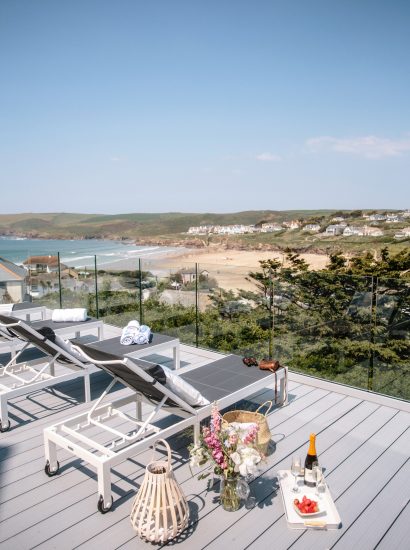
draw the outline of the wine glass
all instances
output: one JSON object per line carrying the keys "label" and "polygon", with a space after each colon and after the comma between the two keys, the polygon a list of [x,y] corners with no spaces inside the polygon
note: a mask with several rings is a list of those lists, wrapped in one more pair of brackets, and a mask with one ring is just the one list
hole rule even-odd
{"label": "wine glass", "polygon": [[323,468],[317,463],[315,464],[314,464],[312,469],[313,477],[314,478],[316,483],[316,488],[315,493],[320,499],[321,497],[321,493],[324,492],[325,487],[325,483],[323,473]]}
{"label": "wine glass", "polygon": [[293,456],[292,459],[291,470],[291,474],[294,476],[295,480],[294,486],[291,490],[295,493],[299,493],[299,488],[297,482],[297,477],[300,473],[301,469],[301,460],[299,456]]}
{"label": "wine glass", "polygon": [[241,479],[240,478],[237,482],[236,489],[238,495],[242,500],[246,500],[249,496],[250,492],[250,488],[248,484],[245,480]]}

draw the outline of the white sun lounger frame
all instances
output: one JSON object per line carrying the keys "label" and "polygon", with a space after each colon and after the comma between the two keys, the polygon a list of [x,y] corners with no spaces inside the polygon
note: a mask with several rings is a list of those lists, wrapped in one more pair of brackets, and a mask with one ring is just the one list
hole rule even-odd
{"label": "white sun lounger frame", "polygon": [[[97,507],[100,512],[104,513],[110,510],[113,501],[111,491],[111,469],[133,455],[150,447],[158,437],[167,438],[191,426],[194,428],[194,443],[199,442],[200,422],[211,415],[211,404],[200,408],[193,408],[163,385],[159,384],[164,397],[154,408],[145,420],[142,419],[142,402],[152,403],[140,392],[103,405],[103,401],[116,382],[125,383],[121,378],[114,378],[90,410],[44,429],[45,458],[46,462],[45,470],[48,476],[58,474],[57,445],[93,466],[97,470],[98,490],[99,497]],[[222,409],[266,387],[270,383],[274,383],[276,377],[272,376],[253,383],[218,400],[218,407]],[[166,412],[174,413],[183,419],[162,430],[153,424],[168,397],[180,406],[177,408],[165,407]],[[114,437],[110,444],[102,445],[81,432],[92,426],[99,427]],[[97,361],[102,365],[117,364],[121,362],[149,383],[153,378],[129,358],[113,361]],[[279,384],[279,404],[286,404],[287,394],[287,367],[277,372],[277,380]],[[125,433],[104,424],[115,416],[133,423],[135,427],[134,431]],[[131,403],[136,403],[136,416],[132,417],[119,409]]]}
{"label": "white sun lounger frame", "polygon": [[[7,328],[20,327],[37,339],[42,339],[47,346],[55,351],[55,355],[25,362],[17,363],[18,358],[30,346],[36,344],[22,340],[23,346],[11,359],[5,366],[0,368],[0,432],[7,431],[10,427],[8,408],[8,401],[13,398],[28,394],[30,392],[46,388],[59,383],[68,381],[82,376],[84,380],[85,402],[91,401],[90,381],[90,370],[96,368],[92,365],[84,363],[61,348],[50,340],[44,337],[37,331],[23,321],[18,319],[18,322],[8,324]],[[60,364],[69,371],[55,376],[55,365],[61,355],[72,363],[61,362]],[[96,326],[100,337],[103,333],[100,320],[87,326],[87,330]],[[8,376],[13,382],[10,387],[1,382]],[[79,333],[76,327],[72,327],[71,332]],[[32,375],[31,378],[22,376],[23,374]],[[63,329],[63,333],[67,333],[67,329]]]}

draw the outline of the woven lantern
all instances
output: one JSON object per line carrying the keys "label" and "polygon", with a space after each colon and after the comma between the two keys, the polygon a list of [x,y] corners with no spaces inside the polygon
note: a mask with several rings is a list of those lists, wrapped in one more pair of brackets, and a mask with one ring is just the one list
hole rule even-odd
{"label": "woven lantern", "polygon": [[160,439],[153,444],[153,459],[157,443],[161,442],[167,449],[167,460],[152,461],[147,465],[144,478],[133,504],[130,517],[132,525],[140,538],[150,542],[165,542],[178,536],[188,525],[189,513],[187,502],[175,478],[171,465],[171,451],[167,441]]}

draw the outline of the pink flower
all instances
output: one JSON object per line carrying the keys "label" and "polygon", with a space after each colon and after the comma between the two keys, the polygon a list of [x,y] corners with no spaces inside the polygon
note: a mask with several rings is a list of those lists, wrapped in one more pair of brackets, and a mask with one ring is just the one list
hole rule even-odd
{"label": "pink flower", "polygon": [[230,445],[236,445],[238,441],[238,437],[236,433],[229,436],[229,441]]}

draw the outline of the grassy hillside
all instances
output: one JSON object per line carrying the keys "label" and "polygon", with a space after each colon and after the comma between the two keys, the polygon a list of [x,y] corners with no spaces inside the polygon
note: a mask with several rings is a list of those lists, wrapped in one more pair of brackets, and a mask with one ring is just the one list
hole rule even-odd
{"label": "grassy hillside", "polygon": [[[141,243],[154,242],[206,246],[211,243],[236,248],[263,248],[284,249],[288,247],[301,252],[327,252],[339,250],[345,252],[380,251],[385,245],[396,251],[409,246],[410,238],[396,242],[394,235],[404,224],[378,224],[386,234],[382,237],[330,237],[320,233],[313,234],[299,230],[285,231],[272,233],[231,236],[191,236],[186,233],[190,226],[206,225],[253,224],[269,221],[280,223],[292,219],[302,219],[306,221],[318,221],[324,229],[328,224],[336,211],[324,210],[304,210],[281,211],[264,210],[221,214],[211,213],[129,213],[114,215],[60,213],[0,215],[0,234],[42,238],[68,238],[89,239],[94,238],[131,239]],[[347,216],[354,216],[346,220],[349,224],[362,225],[367,222],[360,216],[345,212]]]}
{"label": "grassy hillside", "polygon": [[136,213],[112,215],[98,215],[61,213],[0,215],[0,234],[14,234],[22,236],[34,236],[46,238],[74,238],[93,238],[108,237],[115,238],[166,237],[171,237],[175,238],[186,231],[190,226],[197,225],[215,224],[224,225],[239,223],[252,224],[264,221],[274,221],[279,222],[293,218],[317,215],[328,215],[331,211],[248,211],[224,214],[206,213],[201,214],[193,213]]}

